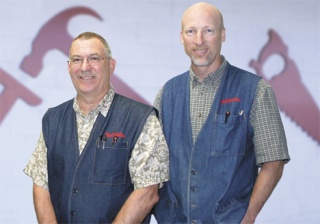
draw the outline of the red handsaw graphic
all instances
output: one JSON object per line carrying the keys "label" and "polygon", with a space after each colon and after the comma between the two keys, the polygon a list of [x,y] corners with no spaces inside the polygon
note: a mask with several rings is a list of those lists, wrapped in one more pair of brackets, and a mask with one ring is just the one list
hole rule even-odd
{"label": "red handsaw graphic", "polygon": [[[250,67],[254,68],[259,75],[269,82],[276,95],[278,103],[280,109],[298,125],[319,144],[320,142],[320,111],[317,105],[307,89],[301,80],[300,74],[293,60],[288,56],[288,49],[278,34],[273,30],[269,30],[269,42],[263,47],[257,60],[251,60]],[[265,76],[262,68],[267,59],[274,54],[277,54],[281,56],[285,62],[285,66],[281,73],[274,76],[269,81]]]}

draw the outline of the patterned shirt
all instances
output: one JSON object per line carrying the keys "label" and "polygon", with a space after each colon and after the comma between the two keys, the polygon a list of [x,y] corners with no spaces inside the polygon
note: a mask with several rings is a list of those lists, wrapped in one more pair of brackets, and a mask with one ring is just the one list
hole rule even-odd
{"label": "patterned shirt", "polygon": [[[161,127],[160,123],[153,111],[148,118],[132,152],[129,162],[129,168],[131,179],[135,189],[144,187],[159,183],[160,185],[164,182],[169,180],[169,174],[168,163],[169,165],[168,149]],[[86,144],[95,121],[99,113],[106,117],[115,94],[113,86],[95,109],[92,110],[86,115],[81,112],[77,99],[75,97],[73,107],[76,113],[77,120],[79,148],[81,153]],[[42,132],[41,133],[37,145],[29,161],[24,170],[25,173],[32,178],[34,183],[43,188],[48,190],[47,154],[47,150]]]}
{"label": "patterned shirt", "polygon": [[[258,84],[252,108],[250,112],[250,124],[254,132],[253,140],[255,149],[256,160],[257,165],[261,166],[263,163],[271,161],[282,160],[288,162],[290,159],[287,146],[285,134],[274,93],[270,85],[263,80],[260,80]],[[198,135],[210,111],[216,93],[218,89],[227,65],[227,60],[223,56],[223,61],[220,67],[214,72],[210,74],[201,82],[190,67],[190,105],[192,136],[194,142]],[[154,105],[159,110],[160,121],[161,119],[161,97],[163,89],[162,87],[157,95]]]}

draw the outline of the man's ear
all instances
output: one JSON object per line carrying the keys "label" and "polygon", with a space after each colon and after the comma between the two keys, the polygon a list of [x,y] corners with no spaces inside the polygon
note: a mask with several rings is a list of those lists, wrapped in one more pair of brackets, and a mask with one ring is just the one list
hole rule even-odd
{"label": "man's ear", "polygon": [[183,35],[183,31],[180,31],[180,41],[183,45],[184,44]]}
{"label": "man's ear", "polygon": [[109,64],[110,75],[111,74],[113,74],[115,70],[116,64],[116,60],[113,58],[111,58]]}
{"label": "man's ear", "polygon": [[221,30],[221,42],[225,42],[226,38],[226,32],[225,28]]}

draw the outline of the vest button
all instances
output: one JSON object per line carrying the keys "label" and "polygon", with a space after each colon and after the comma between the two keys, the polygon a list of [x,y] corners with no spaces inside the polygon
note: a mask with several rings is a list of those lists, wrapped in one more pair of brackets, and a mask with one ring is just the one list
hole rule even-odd
{"label": "vest button", "polygon": [[196,224],[197,222],[197,220],[192,220],[191,222],[192,224]]}
{"label": "vest button", "polygon": [[74,193],[78,193],[78,189],[73,189],[72,192]]}
{"label": "vest button", "polygon": [[191,192],[194,192],[198,189],[195,188],[191,188]]}
{"label": "vest button", "polygon": [[72,210],[70,213],[71,216],[75,216],[76,212]]}
{"label": "vest button", "polygon": [[194,175],[198,174],[196,170],[192,170],[191,173],[193,175]]}

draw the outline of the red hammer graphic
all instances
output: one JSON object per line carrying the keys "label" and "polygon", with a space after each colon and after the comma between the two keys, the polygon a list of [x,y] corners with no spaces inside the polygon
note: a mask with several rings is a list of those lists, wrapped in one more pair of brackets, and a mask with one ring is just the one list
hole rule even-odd
{"label": "red hammer graphic", "polygon": [[[43,65],[42,60],[45,54],[49,51],[53,49],[57,49],[61,51],[68,56],[69,54],[69,48],[73,39],[68,33],[67,28],[68,23],[71,18],[77,15],[84,14],[93,16],[101,21],[103,19],[94,11],[88,8],[84,7],[74,7],[61,12],[55,16],[53,18],[43,25],[33,42],[32,47],[32,52],[27,56],[23,60],[21,64],[21,69],[30,75],[34,77],[38,76],[42,69]],[[116,91],[121,94],[141,102],[148,104],[142,97],[127,85],[120,79],[114,75],[111,77],[111,81],[116,87]]]}
{"label": "red hammer graphic", "polygon": [[34,40],[32,46],[32,52],[22,60],[21,69],[30,75],[35,77],[39,74],[42,69],[43,65],[42,60],[45,54],[50,50],[57,49],[68,55],[69,48],[73,39],[69,34],[67,30],[67,26],[70,19],[75,16],[80,14],[84,14],[91,15],[101,20],[103,19],[96,13],[92,10],[88,8],[82,7],[76,7],[64,11],[58,14],[54,17],[42,27]]}

